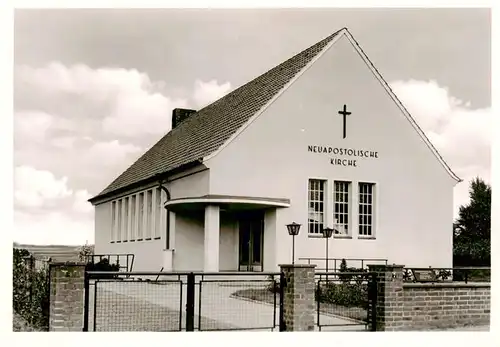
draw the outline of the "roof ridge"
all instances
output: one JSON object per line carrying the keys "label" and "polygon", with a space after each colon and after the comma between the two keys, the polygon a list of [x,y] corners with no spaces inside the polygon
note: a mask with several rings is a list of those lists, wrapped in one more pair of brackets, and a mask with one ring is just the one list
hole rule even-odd
{"label": "roof ridge", "polygon": [[192,114],[175,128],[166,133],[151,147],[103,190],[89,201],[96,201],[96,199],[128,187],[133,184],[149,179],[159,174],[165,173],[184,165],[203,158],[216,151],[233,134],[255,114],[263,107],[333,39],[338,34],[348,28],[342,28],[273,67],[215,101]]}
{"label": "roof ridge", "polygon": [[[231,95],[231,94],[239,89],[243,88],[274,69],[284,65],[301,54],[317,45],[318,45],[324,41],[329,41],[341,31],[347,28],[343,28],[326,37],[318,42],[312,45],[307,48],[300,51],[291,57],[267,70],[259,75],[258,75],[249,81],[222,97],[218,99],[207,105],[195,113],[200,112],[205,109],[218,102],[224,98]],[[190,118],[196,114],[194,114],[189,117]]]}

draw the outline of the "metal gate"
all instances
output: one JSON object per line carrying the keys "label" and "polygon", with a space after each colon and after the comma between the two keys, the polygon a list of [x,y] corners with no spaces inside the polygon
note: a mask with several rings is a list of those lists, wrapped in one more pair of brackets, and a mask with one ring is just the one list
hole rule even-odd
{"label": "metal gate", "polygon": [[[286,283],[283,273],[273,272],[197,273],[131,272],[86,272],[85,281],[85,298],[84,331],[224,331],[233,330],[284,331],[283,300]],[[315,315],[316,331],[376,331],[377,297],[377,277],[375,273],[365,272],[324,272],[316,274],[315,302],[316,306]]]}
{"label": "metal gate", "polygon": [[281,300],[283,288],[280,284],[286,282],[280,279],[281,274],[268,272],[248,273],[196,273],[130,272],[87,272],[85,279],[85,294],[84,331],[201,331],[234,330],[279,331],[280,327],[282,307]]}
{"label": "metal gate", "polygon": [[319,331],[376,331],[377,293],[377,274],[369,272],[323,272],[315,274],[316,280],[315,300],[316,302],[316,324]]}

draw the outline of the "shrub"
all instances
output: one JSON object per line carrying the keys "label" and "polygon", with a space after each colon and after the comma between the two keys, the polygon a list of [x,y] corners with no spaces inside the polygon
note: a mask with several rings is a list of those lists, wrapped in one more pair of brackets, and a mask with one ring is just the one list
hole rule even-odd
{"label": "shrub", "polygon": [[366,307],[368,295],[367,296],[369,274],[367,270],[362,268],[347,267],[346,259],[342,259],[338,274],[333,276],[337,276],[341,283],[328,282],[322,286],[318,286],[315,293],[316,299],[324,303],[329,303],[349,307]]}
{"label": "shrub", "polygon": [[49,298],[48,267],[45,266],[37,270],[33,269],[29,266],[30,259],[26,260],[26,257],[31,257],[31,255],[26,249],[13,249],[13,309],[34,327],[43,330],[48,330],[49,318]]}
{"label": "shrub", "polygon": [[367,303],[367,283],[334,283],[330,282],[325,285],[317,288],[316,293],[316,300],[319,300],[320,302],[333,304],[348,307],[366,307]]}
{"label": "shrub", "polygon": [[355,282],[353,283],[361,284],[369,278],[369,274],[367,269],[361,268],[347,267],[346,260],[342,259],[340,267],[338,276],[340,280],[344,283],[350,283]]}
{"label": "shrub", "polygon": [[78,258],[79,256],[79,261],[83,262],[88,261],[88,260],[93,253],[94,251],[93,246],[88,245],[84,245],[80,247]]}
{"label": "shrub", "polygon": [[266,289],[272,293],[279,293],[280,289],[279,282],[279,278],[277,281],[273,275],[269,275],[268,278],[269,283],[268,284]]}
{"label": "shrub", "polygon": [[[119,270],[119,264],[111,264],[109,263],[109,259],[105,258],[104,258],[97,263],[90,262],[86,264],[86,271],[106,272],[118,272]],[[93,278],[106,279],[117,278],[119,277],[115,274],[99,274],[101,275],[93,276]]]}

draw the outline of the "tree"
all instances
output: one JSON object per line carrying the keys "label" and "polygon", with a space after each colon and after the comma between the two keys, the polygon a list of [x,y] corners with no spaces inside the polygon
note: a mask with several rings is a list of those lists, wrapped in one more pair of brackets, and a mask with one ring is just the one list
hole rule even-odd
{"label": "tree", "polygon": [[453,260],[454,266],[490,266],[491,214],[491,186],[486,183],[478,177],[471,181],[469,190],[470,202],[466,205],[459,206],[459,216],[454,225],[453,246]]}

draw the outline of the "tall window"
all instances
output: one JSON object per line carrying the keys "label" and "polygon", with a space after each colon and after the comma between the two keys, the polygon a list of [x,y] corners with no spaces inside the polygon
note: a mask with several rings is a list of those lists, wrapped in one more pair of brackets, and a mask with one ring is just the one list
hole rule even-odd
{"label": "tall window", "polygon": [[350,182],[335,181],[334,186],[334,220],[335,226],[334,231],[336,235],[347,235],[349,232],[349,215],[350,211],[349,206],[349,192]]}
{"label": "tall window", "polygon": [[144,236],[144,228],[143,224],[144,216],[144,193],[139,193],[138,196],[139,201],[138,208],[138,237],[137,235],[138,241],[142,241]]}
{"label": "tall window", "polygon": [[373,226],[373,207],[374,203],[373,199],[374,191],[374,184],[370,183],[361,183],[360,181],[359,186],[359,228],[359,236],[372,236],[374,227]]}
{"label": "tall window", "polygon": [[116,235],[116,241],[121,242],[121,238],[122,218],[122,201],[120,200],[118,200],[115,206],[116,208]]}
{"label": "tall window", "polygon": [[111,228],[111,242],[113,242],[117,241],[117,221],[116,206],[117,202],[115,201],[113,201],[111,205],[111,219],[112,223]]}
{"label": "tall window", "polygon": [[155,196],[154,194],[155,199],[153,207],[155,210],[154,232],[153,236],[155,240],[156,239],[160,238],[161,234],[161,218],[162,214],[161,214],[163,207],[161,203],[162,191],[160,188],[156,188]]}
{"label": "tall window", "polygon": [[311,179],[309,182],[309,187],[308,216],[308,228],[309,234],[316,235],[321,235],[322,233],[324,222],[324,207],[325,205],[324,200],[325,196],[324,191],[325,181],[321,180],[315,180]]}
{"label": "tall window", "polygon": [[136,218],[137,220],[136,207],[136,195],[133,195],[130,199],[131,209],[130,207],[131,213],[131,228],[130,233],[131,235],[130,239],[131,241],[135,241],[137,232],[137,225]]}
{"label": "tall window", "polygon": [[128,198],[124,198],[123,200],[122,198],[122,241],[127,242],[128,240],[128,203],[129,199]]}
{"label": "tall window", "polygon": [[152,190],[148,190],[146,193],[147,198],[146,201],[146,206],[145,213],[147,213],[147,222],[146,226],[145,235],[144,235],[146,240],[151,240],[153,232],[154,225],[154,221],[152,219],[152,209],[153,203],[152,194]]}
{"label": "tall window", "polygon": [[162,190],[156,187],[121,198],[111,202],[111,211],[110,215],[111,223],[111,236],[110,238],[111,242],[144,241],[144,240],[161,239],[162,229],[166,222],[166,215],[162,205]]}

